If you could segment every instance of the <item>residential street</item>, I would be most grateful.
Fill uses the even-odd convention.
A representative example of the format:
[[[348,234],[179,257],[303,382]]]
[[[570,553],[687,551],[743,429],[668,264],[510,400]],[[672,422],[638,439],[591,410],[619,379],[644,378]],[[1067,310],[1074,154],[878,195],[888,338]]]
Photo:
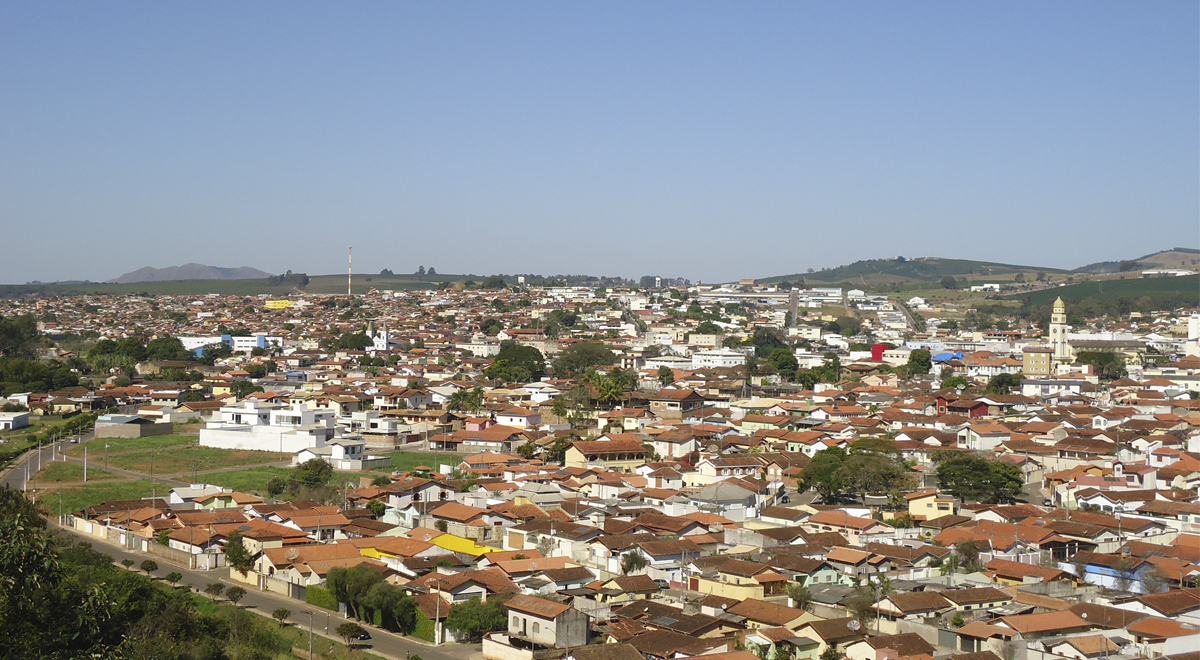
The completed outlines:
[[[333,631],[344,620],[340,614],[312,606],[303,602],[248,588],[247,593],[238,606],[258,611],[266,616],[282,606],[292,612],[288,621],[303,629],[308,629],[310,622],[309,611],[313,612],[311,620],[314,637],[314,650],[320,651],[321,635],[341,642]],[[481,651],[481,644],[445,644],[436,648],[427,643],[410,639],[373,626],[361,625],[370,631],[373,639],[359,643],[364,648],[391,658],[404,658],[406,653],[418,654],[425,660],[466,660]],[[152,575],[161,579],[171,572],[179,572],[183,577],[179,584],[188,586],[201,593],[208,584],[219,581],[229,586],[248,586],[229,579],[227,569],[213,571],[191,570],[166,562],[162,557],[150,557],[159,564],[159,570]],[[64,531],[92,543],[94,548],[112,557],[117,564],[123,559],[131,559],[138,565],[149,556],[129,551],[65,528]]]

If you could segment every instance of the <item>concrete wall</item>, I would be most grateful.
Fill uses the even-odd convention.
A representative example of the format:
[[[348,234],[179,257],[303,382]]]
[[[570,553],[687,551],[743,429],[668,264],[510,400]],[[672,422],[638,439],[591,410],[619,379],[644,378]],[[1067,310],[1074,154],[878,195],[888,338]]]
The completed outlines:
[[[166,435],[174,432],[174,424],[170,422],[163,423],[139,424],[132,423],[128,424],[112,424],[96,423],[95,428],[95,438],[133,438]]]
[[[212,570],[226,566],[224,554],[195,554],[179,550],[160,544],[154,539],[140,538],[140,551],[190,569],[205,570]]]

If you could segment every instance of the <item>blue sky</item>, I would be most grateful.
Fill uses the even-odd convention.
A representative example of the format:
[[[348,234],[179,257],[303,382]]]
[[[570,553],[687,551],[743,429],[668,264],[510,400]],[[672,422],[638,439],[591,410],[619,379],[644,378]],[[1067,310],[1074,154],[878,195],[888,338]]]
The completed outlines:
[[[410,271],[422,264],[446,272],[681,276],[705,281],[787,274],[881,256],[943,256],[1066,267],[1200,243],[1200,13],[1195,2],[854,2],[20,3],[0,2],[0,240],[10,247],[0,262],[0,282],[110,278],[145,265],[161,267],[189,262],[323,273],[344,271],[346,245],[354,244],[357,271]]]

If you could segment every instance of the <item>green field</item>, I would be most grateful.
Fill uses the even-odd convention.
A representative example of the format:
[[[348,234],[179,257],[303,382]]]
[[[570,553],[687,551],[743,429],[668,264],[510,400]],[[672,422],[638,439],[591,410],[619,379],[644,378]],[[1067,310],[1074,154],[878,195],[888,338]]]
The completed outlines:
[[[266,495],[266,485],[268,480],[275,475],[285,477],[291,472],[288,468],[274,467],[257,467],[245,469],[211,473],[206,475],[198,475],[198,480],[210,484],[229,488],[249,494]]]
[[[448,464],[456,466],[461,463],[462,457],[456,454],[447,452],[434,453],[430,452],[395,451],[390,453],[393,471],[409,471],[418,466],[422,465],[432,468],[436,471],[437,464]]]
[[[319,275],[310,277],[309,284],[300,290],[290,284],[273,285],[266,279],[214,280],[178,280],[124,284],[95,283],[77,284],[52,284],[0,285],[0,297],[97,294],[126,295],[145,293],[156,295],[198,295],[212,293],[216,294],[249,295],[264,294],[284,296],[294,293],[346,293],[346,275]],[[398,274],[390,276],[374,274],[356,274],[353,279],[353,292],[361,294],[372,288],[397,290],[434,289],[440,283],[471,279],[477,282],[482,281],[483,276],[446,274],[419,276],[411,274]]]
[[[69,456],[82,458],[85,446],[88,450],[90,460],[103,453],[107,443],[110,456],[115,453],[125,451],[154,449],[166,447],[191,445],[197,443],[198,437],[193,435],[167,435],[136,438],[97,438],[81,444],[72,446],[65,453]]]
[[[59,462],[53,462],[43,468],[37,475],[37,480],[39,484],[43,482],[50,483],[69,483],[82,482],[84,478],[84,469],[82,464]],[[121,477],[90,464],[87,471],[87,478],[89,483],[94,480],[98,481],[116,479]]]
[[[1141,278],[1132,273],[1129,279],[1109,279],[1101,281],[1093,281],[1047,289],[1030,293],[1020,297],[1029,305],[1048,305],[1061,296],[1066,303],[1078,302],[1086,298],[1118,299],[1123,298],[1138,298],[1142,296],[1189,296],[1190,306],[1200,305],[1200,275],[1194,275],[1181,277]]]
[[[152,483],[148,480],[103,482],[81,486],[43,489],[38,500],[55,516],[59,508],[59,494],[61,493],[62,509],[63,513],[73,513],[83,508],[100,504],[106,501],[140,499],[150,497],[153,491]],[[157,483],[157,497],[165,498],[170,489],[167,484]]]
[[[163,475],[191,473],[194,469],[200,471],[231,467],[261,465],[290,459],[290,455],[271,452],[240,450],[231,450],[192,446],[186,449],[169,449],[153,451],[133,451],[113,455],[110,448],[109,466],[150,474],[152,465],[154,475]]]

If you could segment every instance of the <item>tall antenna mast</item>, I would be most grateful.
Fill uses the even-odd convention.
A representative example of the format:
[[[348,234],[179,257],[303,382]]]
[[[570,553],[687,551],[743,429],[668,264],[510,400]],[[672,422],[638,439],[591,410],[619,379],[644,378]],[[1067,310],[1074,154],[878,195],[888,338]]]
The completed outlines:
[[[347,294],[352,296],[352,246],[349,246],[348,276],[348,281]]]

